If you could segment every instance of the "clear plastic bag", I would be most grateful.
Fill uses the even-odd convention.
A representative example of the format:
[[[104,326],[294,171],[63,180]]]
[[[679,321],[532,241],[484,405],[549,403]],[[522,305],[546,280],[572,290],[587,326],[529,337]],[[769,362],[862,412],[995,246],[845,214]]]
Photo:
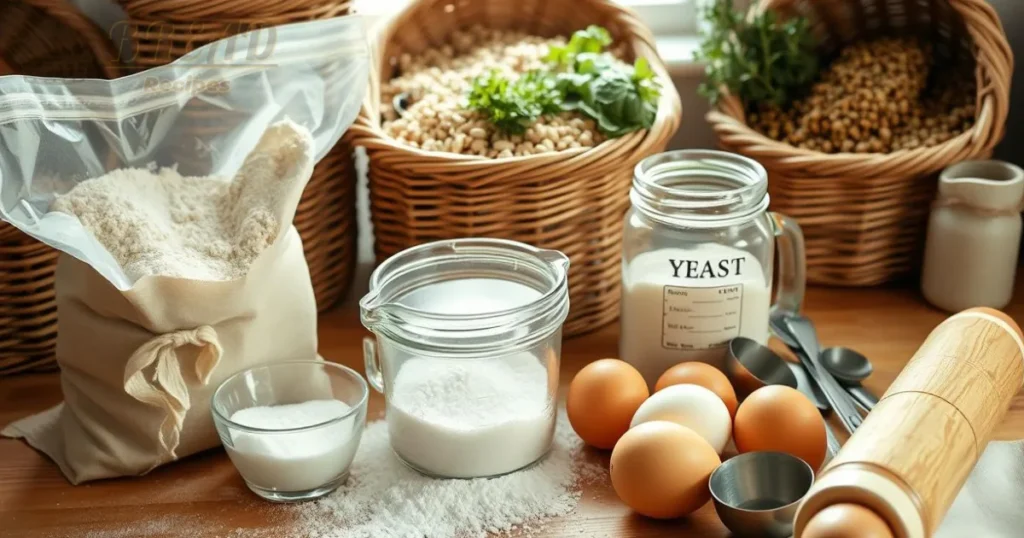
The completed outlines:
[[[48,210],[53,199],[79,183],[122,167],[176,166],[182,174],[232,176],[269,126],[286,117],[312,132],[319,161],[335,144],[355,119],[364,97],[369,66],[368,47],[361,19],[352,16],[256,30],[207,45],[168,65],[111,81],[52,79],[17,76],[0,77],[0,218],[36,238],[89,264],[121,291],[133,286],[113,257],[73,216]]]

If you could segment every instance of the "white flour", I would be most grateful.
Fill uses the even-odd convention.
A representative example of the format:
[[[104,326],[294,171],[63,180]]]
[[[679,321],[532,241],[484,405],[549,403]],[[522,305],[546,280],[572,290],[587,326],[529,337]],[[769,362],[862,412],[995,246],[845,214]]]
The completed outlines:
[[[358,445],[358,438],[352,438],[354,417],[333,424],[307,431],[287,433],[231,431],[233,445],[226,446],[227,453],[242,476],[250,483],[260,488],[285,492],[298,492],[319,488],[344,475]],[[233,422],[254,428],[273,430],[293,429],[325,422],[345,415],[351,408],[338,400],[314,400],[297,404],[250,408],[237,411],[230,417]]]
[[[498,359],[473,360],[416,358],[404,362],[390,390],[387,420],[393,449],[412,465],[431,474],[448,477],[470,478],[507,473],[534,462],[550,448],[555,422],[555,408],[548,390],[548,371],[535,355],[526,352]]]
[[[200,280],[228,280],[244,276],[254,259],[275,240],[282,228],[280,216],[293,212],[311,169],[313,144],[310,132],[288,121],[269,127],[235,178],[205,177],[182,177],[175,169],[120,169],[81,183],[52,203],[51,210],[73,215],[111,254],[131,282],[149,274]]]
[[[404,465],[391,451],[387,425],[382,421],[371,423],[365,432],[347,484],[325,499],[297,507],[300,523],[294,533],[286,532],[283,536],[301,536],[305,538],[483,538],[489,534],[540,526],[544,519],[569,514],[579,502],[579,484],[606,480],[607,472],[599,464],[583,463],[581,442],[571,429],[564,414],[560,412],[552,449],[542,461],[527,469],[491,479],[435,479],[424,476]]]
[[[195,515],[184,516],[174,515],[164,515],[150,519],[136,519],[130,522],[121,522],[114,526],[110,526],[113,522],[108,520],[96,522],[101,528],[86,530],[77,527],[74,536],[78,538],[164,538],[174,535],[182,529],[196,528],[201,522],[201,516]],[[68,538],[67,533],[40,534],[40,538]]]

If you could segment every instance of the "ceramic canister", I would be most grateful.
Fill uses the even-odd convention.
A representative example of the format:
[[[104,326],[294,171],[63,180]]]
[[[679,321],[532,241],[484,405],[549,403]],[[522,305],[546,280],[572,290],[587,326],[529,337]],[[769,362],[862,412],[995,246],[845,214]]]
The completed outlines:
[[[925,298],[935,306],[953,312],[976,306],[1002,308],[1010,301],[1013,291],[1022,227],[1020,215],[1022,197],[1024,197],[1024,170],[1010,163],[991,161],[967,161],[948,167],[940,176],[938,194],[929,222],[922,279],[922,291]]]

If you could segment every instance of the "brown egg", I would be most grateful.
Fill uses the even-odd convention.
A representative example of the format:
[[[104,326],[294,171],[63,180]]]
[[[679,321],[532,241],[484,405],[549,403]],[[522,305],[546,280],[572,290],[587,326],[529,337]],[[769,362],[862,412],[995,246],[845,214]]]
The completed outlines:
[[[712,391],[725,403],[731,417],[735,416],[738,405],[736,393],[725,374],[716,368],[707,364],[698,362],[686,362],[674,366],[663,373],[656,383],[655,393],[668,386],[684,384],[692,384],[701,386]]]
[[[893,534],[887,523],[873,511],[856,504],[838,504],[826,508],[812,517],[805,527],[802,536],[806,538],[893,538]]]
[[[738,451],[742,453],[757,451],[773,451],[784,452],[800,458],[817,470],[824,460],[826,453],[826,433],[823,419],[816,406],[796,389],[779,385],[769,385],[754,392],[738,407],[733,426],[733,438]]]
[[[638,425],[627,432],[616,445],[611,455],[610,474],[612,485],[619,498],[637,513],[657,519],[670,519],[688,515],[707,503],[710,498],[708,482],[710,475],[721,463],[718,454],[701,436],[688,428],[672,422],[654,421]]]
[[[576,433],[589,445],[603,449],[611,449],[629,428],[634,413],[649,395],[649,389],[642,375],[629,364],[617,359],[601,359],[590,364],[579,371],[570,384],[566,406],[569,420]]]

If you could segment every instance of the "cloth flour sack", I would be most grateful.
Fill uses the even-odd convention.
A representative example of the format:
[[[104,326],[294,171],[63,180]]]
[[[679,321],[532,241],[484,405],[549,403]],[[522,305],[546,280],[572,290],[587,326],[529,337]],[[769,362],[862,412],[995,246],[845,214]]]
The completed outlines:
[[[167,244],[137,245],[142,252],[128,252],[144,262],[125,269],[130,279],[144,273],[131,288],[121,291],[89,265],[67,254],[60,255],[56,281],[59,328],[57,351],[64,402],[45,412],[14,423],[2,432],[6,436],[21,437],[55,461],[71,483],[118,476],[143,474],[160,465],[220,444],[209,412],[212,393],[221,381],[238,371],[263,362],[317,359],[316,304],[301,241],[291,221],[314,164],[313,140],[308,131],[288,121],[271,126],[225,190],[225,210],[236,210],[237,242],[253,241],[270,243],[249,263],[235,261],[244,275],[228,280],[201,280],[162,275],[174,268],[175,259],[166,254]],[[90,204],[108,204],[115,210],[120,198],[87,198]],[[103,231],[108,222],[82,222],[90,229]],[[138,169],[139,182],[160,180]],[[268,237],[246,237],[253,229],[272,234]],[[165,208],[152,202],[154,222]],[[112,177],[83,181],[79,189]],[[127,232],[117,238],[122,241],[139,240]],[[217,182],[217,178],[195,178],[194,182]],[[159,175],[180,178],[171,169]],[[120,245],[106,245],[109,251],[117,251]]]
[[[22,438],[54,460],[71,483],[145,473],[158,466],[219,445],[210,410],[212,392],[226,377],[260,363],[317,359],[316,304],[300,238],[292,222],[315,163],[331,152],[358,114],[366,93],[371,60],[364,22],[356,15],[256,29],[200,47],[169,64],[113,80],[70,79],[0,76],[0,219],[61,252],[55,279],[58,325],[56,359],[61,369],[62,405],[7,426],[0,434]],[[296,373],[287,402],[307,397],[324,386],[320,375]]]

